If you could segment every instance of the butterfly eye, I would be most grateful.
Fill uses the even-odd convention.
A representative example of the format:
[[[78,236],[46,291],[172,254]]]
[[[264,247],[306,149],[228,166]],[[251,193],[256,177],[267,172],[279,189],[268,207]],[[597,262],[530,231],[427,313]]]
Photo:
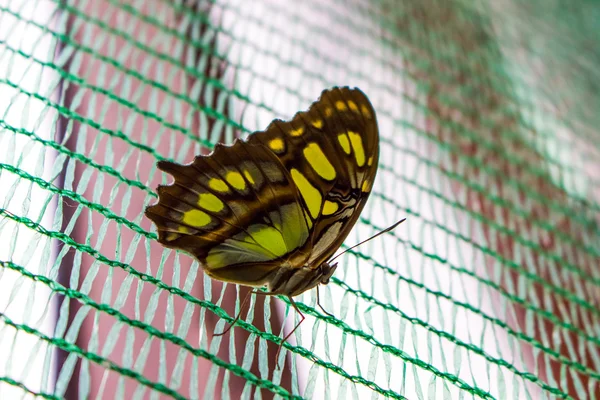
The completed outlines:
[[[322,273],[322,277],[320,281],[321,283],[325,285],[329,283],[330,279],[338,265],[339,264],[335,263],[332,265],[327,264],[329,263],[324,262],[320,267]]]

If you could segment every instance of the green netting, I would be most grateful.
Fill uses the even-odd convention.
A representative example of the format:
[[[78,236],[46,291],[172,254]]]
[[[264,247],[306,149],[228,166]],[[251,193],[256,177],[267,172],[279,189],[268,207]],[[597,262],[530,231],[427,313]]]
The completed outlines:
[[[155,0],[0,0],[0,398],[384,398],[497,398],[501,399],[600,398],[600,72],[600,5],[586,0],[419,1],[265,0],[179,1]],[[376,107],[382,139],[378,178],[366,209],[345,244],[352,245],[405,216],[408,221],[396,230],[343,255],[333,281],[321,290],[321,302],[332,318],[317,307],[314,290],[296,298],[306,320],[283,348],[280,370],[275,359],[278,342],[300,320],[286,299],[254,297],[238,325],[223,337],[213,337],[235,318],[246,289],[211,281],[188,256],[161,248],[143,208],[156,201],[155,186],[168,180],[154,165],[163,159],[186,163],[215,145],[265,127],[275,117],[288,118],[314,101],[323,89],[336,85],[360,86]]]

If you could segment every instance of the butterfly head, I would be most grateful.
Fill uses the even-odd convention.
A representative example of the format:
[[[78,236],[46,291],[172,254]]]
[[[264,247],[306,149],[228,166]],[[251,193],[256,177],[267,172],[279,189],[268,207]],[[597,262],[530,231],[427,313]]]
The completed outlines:
[[[283,294],[289,296],[296,296],[306,291],[314,288],[320,284],[328,284],[337,267],[337,262],[332,264],[327,262],[323,262],[316,267],[312,267],[309,265],[305,265],[301,268],[295,268],[283,267],[277,270],[269,280],[268,285],[269,294]]]
[[[338,263],[329,264],[331,263],[325,261],[316,268],[311,268],[307,265],[300,273],[304,275],[303,284],[299,285],[297,289],[293,295],[296,295],[313,288],[321,284],[325,285],[328,284],[337,267]]]
[[[325,285],[329,283],[331,277],[334,273],[337,267],[338,263],[329,264],[328,262],[323,262],[318,268],[321,274],[320,278],[319,283]]]

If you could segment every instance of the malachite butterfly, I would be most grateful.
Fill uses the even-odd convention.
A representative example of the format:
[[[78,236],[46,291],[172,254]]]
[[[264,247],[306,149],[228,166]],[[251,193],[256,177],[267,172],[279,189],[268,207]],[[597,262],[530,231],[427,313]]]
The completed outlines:
[[[304,112],[299,112],[289,121],[275,120],[263,131],[253,133],[245,140],[238,139],[230,147],[218,143],[210,155],[196,157],[191,164],[185,165],[164,161],[158,163],[159,169],[172,175],[175,183],[158,187],[159,202],[146,209],[146,214],[157,226],[159,243],[167,247],[186,251],[196,258],[210,278],[253,287],[266,287],[267,291],[257,293],[288,296],[303,319],[292,298],[321,284],[327,284],[338,266],[331,259],[356,222],[369,196],[376,176],[379,154],[379,136],[375,110],[362,90],[336,87],[322,92],[321,97]]]

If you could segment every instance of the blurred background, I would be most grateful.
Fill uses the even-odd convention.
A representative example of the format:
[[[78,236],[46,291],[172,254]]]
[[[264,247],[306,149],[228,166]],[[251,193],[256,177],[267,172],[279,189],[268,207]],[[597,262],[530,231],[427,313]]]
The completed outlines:
[[[600,398],[600,4],[590,0],[305,0],[195,0],[0,0],[0,399],[78,398],[302,398],[491,399]],[[156,201],[155,187],[169,179],[154,166],[159,159],[188,163],[197,154],[208,154],[217,142],[228,143],[308,107],[324,89],[335,85],[359,87],[368,95],[377,112],[381,138],[380,165],[372,196],[343,248],[363,240],[402,217],[408,220],[394,231],[343,255],[331,284],[321,288],[321,302],[333,318],[321,312],[313,290],[296,298],[306,320],[282,350],[286,360],[276,369],[277,338],[289,332],[300,318],[285,299],[256,297],[242,314],[244,322],[221,337],[214,337],[236,316],[247,289],[211,281],[188,255],[162,248],[143,209]]]

